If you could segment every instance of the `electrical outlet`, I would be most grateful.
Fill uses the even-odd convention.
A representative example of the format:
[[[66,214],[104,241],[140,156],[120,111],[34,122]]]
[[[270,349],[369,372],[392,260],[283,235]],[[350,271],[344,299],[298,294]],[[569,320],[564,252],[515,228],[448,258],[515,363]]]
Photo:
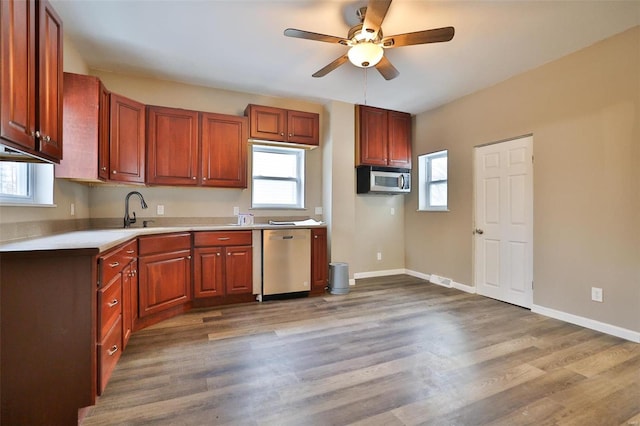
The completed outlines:
[[[323,208],[321,207],[315,207],[315,213],[316,215],[320,215],[323,214]]]
[[[238,206],[234,206],[233,209],[233,214],[234,216],[238,216],[239,214],[239,208]]]
[[[378,261],[382,260],[382,254],[381,252],[377,252],[377,259]]]
[[[164,205],[159,205],[161,204],[157,205],[157,215],[164,215],[165,211]]]
[[[75,204],[73,203],[71,203],[70,208],[70,214],[71,216],[75,216]]]
[[[395,215],[395,208],[391,207],[390,211],[391,215]]]
[[[603,302],[603,290],[602,288],[592,287],[591,290],[591,300],[597,302]]]

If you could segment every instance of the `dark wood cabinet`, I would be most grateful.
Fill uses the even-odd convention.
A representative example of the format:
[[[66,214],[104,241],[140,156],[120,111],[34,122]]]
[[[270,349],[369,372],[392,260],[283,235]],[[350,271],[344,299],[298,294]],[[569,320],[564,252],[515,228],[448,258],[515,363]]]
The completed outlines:
[[[145,175],[145,105],[117,94],[110,93],[110,143],[109,150],[110,180],[115,181],[133,183],[144,183]]]
[[[214,187],[247,188],[247,147],[248,141],[247,128],[248,124],[246,117],[209,113],[202,113],[201,128],[201,185]]]
[[[386,166],[400,168],[411,168],[412,151],[411,146],[411,114],[361,105],[356,105],[356,165]]]
[[[307,112],[290,110],[273,107],[256,105],[248,105],[245,111],[245,115],[249,116],[249,136],[254,139],[302,144],[306,145],[315,146],[319,146],[319,114]]]
[[[191,300],[191,237],[189,233],[178,233],[140,237],[139,242],[138,278],[139,292],[138,297],[140,318],[165,311],[171,308],[185,304]]]
[[[109,93],[97,77],[70,73],[64,73],[64,117],[63,124],[65,151],[65,157],[55,168],[55,177],[60,178],[66,178],[87,181],[107,181],[109,176]]]
[[[251,231],[203,231],[194,233],[194,295],[198,298],[251,294],[253,289],[253,282],[252,235]]]
[[[122,272],[122,298],[123,302],[122,315],[122,337],[123,341],[122,344],[123,350],[126,349],[127,344],[134,330],[136,321],[138,316],[138,290],[137,267],[137,260],[133,260]]]
[[[194,186],[198,184],[199,113],[195,111],[155,106],[147,106],[147,150],[146,183],[162,185],[190,185]]]
[[[311,277],[312,281],[311,292],[313,294],[323,294],[328,284],[328,271],[329,267],[328,263],[327,242],[327,228],[311,228]]]
[[[0,7],[1,26],[0,49],[1,66],[0,117],[0,137],[5,145],[46,160],[58,163],[62,157],[63,73],[63,26],[60,18],[47,0],[2,0]]]

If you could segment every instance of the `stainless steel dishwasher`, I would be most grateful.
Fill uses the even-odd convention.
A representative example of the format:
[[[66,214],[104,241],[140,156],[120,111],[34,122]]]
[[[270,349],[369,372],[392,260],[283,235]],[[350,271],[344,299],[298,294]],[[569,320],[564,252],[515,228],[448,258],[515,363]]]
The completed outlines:
[[[279,229],[263,230],[263,274],[262,299],[267,300],[287,296],[303,295],[310,290],[311,273],[310,269],[311,261],[311,234],[310,229],[289,229]]]

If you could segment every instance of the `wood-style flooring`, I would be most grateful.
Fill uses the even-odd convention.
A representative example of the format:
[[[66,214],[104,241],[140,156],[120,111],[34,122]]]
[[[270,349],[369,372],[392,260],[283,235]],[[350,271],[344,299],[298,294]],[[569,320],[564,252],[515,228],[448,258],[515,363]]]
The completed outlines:
[[[640,425],[640,345],[550,318],[498,301],[434,285],[416,278],[403,275],[359,280],[349,294],[229,306],[190,312],[133,334],[103,395],[84,420],[83,425],[370,425]]]

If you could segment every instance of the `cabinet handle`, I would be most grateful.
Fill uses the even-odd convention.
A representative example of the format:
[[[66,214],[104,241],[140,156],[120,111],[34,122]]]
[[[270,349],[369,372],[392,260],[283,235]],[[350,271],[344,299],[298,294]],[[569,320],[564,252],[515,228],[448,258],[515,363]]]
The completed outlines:
[[[219,237],[218,240],[221,241],[225,241],[230,240],[230,237]]]
[[[110,263],[109,266],[113,268],[118,266],[121,264],[118,262],[112,262],[114,263]]]
[[[115,306],[118,305],[119,301],[116,299],[115,299],[112,301],[107,303],[108,307],[110,307],[110,308]]]
[[[134,250],[127,250],[126,253],[128,254],[132,254],[136,251]]]
[[[36,138],[40,138],[41,136],[41,135],[40,131],[32,131],[31,136],[32,134],[32,137]]]
[[[110,349],[107,350],[108,355],[111,356],[117,352],[118,351],[118,347],[117,345],[113,345]]]

